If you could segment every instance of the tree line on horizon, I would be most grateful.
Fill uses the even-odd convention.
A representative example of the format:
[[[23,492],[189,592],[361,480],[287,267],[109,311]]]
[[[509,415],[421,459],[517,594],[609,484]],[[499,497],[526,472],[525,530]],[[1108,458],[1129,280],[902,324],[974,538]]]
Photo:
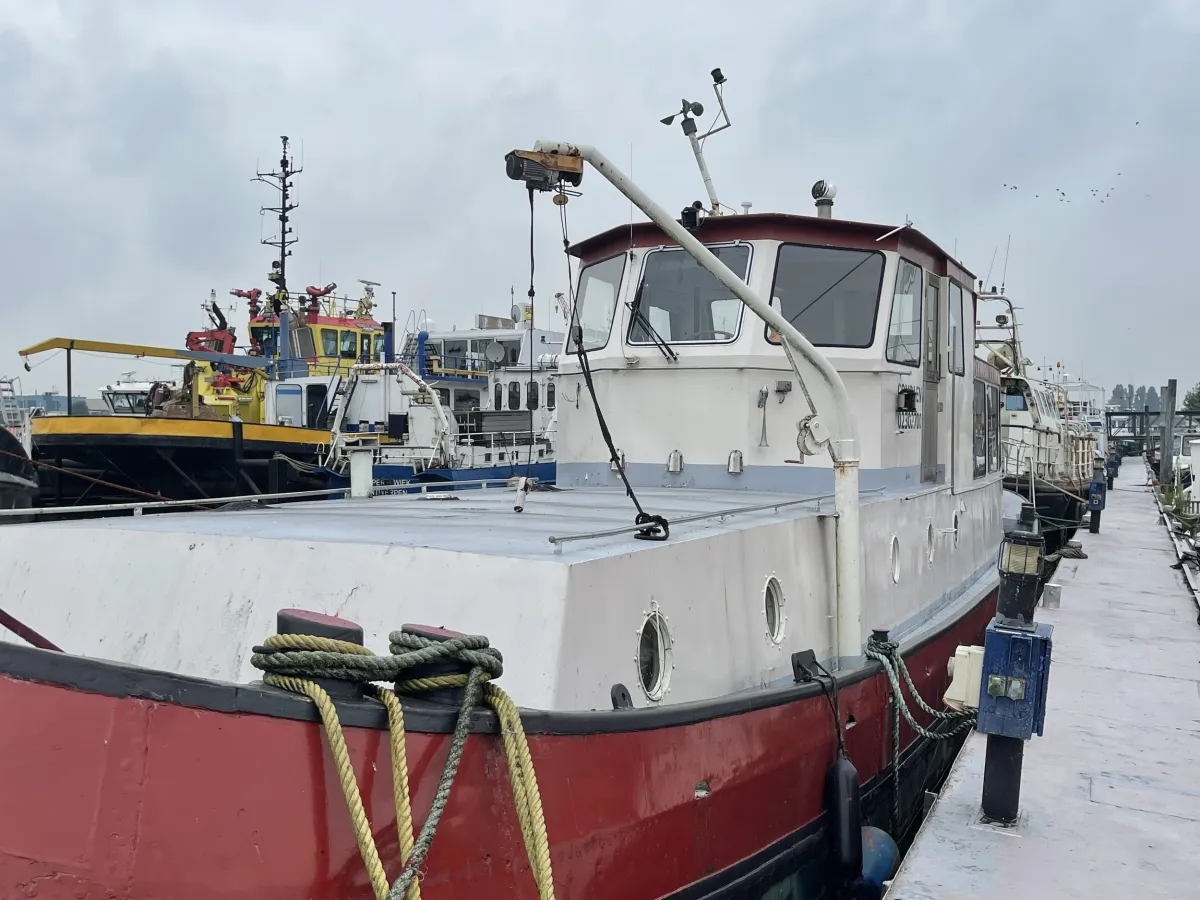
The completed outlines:
[[[1139,386],[1117,384],[1113,390],[1108,404],[1123,410],[1142,410],[1147,408],[1151,412],[1161,412],[1161,400],[1155,387]],[[1181,411],[1200,411],[1200,382],[1186,393],[1177,408]]]

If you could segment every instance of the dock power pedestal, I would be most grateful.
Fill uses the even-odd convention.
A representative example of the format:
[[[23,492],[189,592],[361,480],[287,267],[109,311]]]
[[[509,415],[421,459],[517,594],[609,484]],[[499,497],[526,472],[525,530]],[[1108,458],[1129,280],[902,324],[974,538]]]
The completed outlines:
[[[1040,534],[1016,531],[1006,534],[1001,547],[999,566],[1001,579],[996,616],[986,630],[979,686],[977,730],[987,735],[982,804],[984,820],[1006,825],[1014,823],[1018,816],[1024,743],[1043,731],[1052,645],[1052,625],[1034,622],[1045,544]]]

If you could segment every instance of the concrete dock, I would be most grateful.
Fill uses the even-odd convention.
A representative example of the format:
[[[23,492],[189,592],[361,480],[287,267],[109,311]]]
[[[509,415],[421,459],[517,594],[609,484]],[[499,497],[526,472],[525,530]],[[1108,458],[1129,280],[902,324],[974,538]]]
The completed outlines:
[[[1055,625],[1044,737],[1031,739],[1025,749],[1019,821],[1010,829],[980,824],[985,735],[972,733],[886,896],[894,900],[1117,898],[1200,897],[1200,629],[1195,598],[1175,565],[1176,554],[1138,461],[1130,459],[1109,494],[1099,534],[1079,533],[1088,560],[1064,559],[1054,580],[1062,585],[1061,609],[1037,609],[1037,619]]]

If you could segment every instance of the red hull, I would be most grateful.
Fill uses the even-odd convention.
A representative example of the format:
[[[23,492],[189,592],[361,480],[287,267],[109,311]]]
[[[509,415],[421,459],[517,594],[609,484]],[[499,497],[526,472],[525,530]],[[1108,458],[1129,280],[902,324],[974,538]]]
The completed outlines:
[[[72,659],[12,646],[0,652],[0,705],[6,717],[0,740],[0,897],[72,898],[342,900],[372,896],[319,725],[294,719],[204,709],[137,696],[128,678],[118,697],[44,682],[14,663],[41,654],[66,667]],[[660,898],[725,869],[812,824],[822,813],[822,782],[836,746],[831,717],[823,697],[808,698],[671,727],[586,734],[529,733],[550,837],[558,898]],[[536,897],[513,808],[501,743],[494,735],[469,736],[454,791],[430,853],[421,889],[427,900]],[[864,782],[888,771],[892,748],[887,681],[877,673],[840,690],[848,751]],[[385,866],[393,876],[399,870],[386,731],[348,726],[346,736]],[[946,661],[958,643],[978,643],[994,610],[994,593],[955,624],[911,653],[907,662],[922,695],[938,698],[946,686]],[[417,821],[423,821],[448,748],[448,734],[409,733],[408,749]],[[700,781],[707,782],[710,794],[696,798]],[[914,737],[905,726],[901,743],[908,746]]]

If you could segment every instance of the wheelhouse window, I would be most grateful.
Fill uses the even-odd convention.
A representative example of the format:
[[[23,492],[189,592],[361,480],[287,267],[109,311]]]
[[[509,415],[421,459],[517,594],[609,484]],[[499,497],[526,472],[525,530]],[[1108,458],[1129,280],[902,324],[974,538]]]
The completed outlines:
[[[304,359],[312,359],[316,357],[316,352],[312,328],[301,328],[291,332],[291,347],[294,357]]]
[[[886,351],[887,361],[915,367],[920,365],[923,282],[921,268],[902,258],[898,266],[892,304]]]
[[[539,387],[537,382],[532,380],[528,382],[527,393],[527,408],[530,410],[537,410],[539,401]]]
[[[494,389],[493,410],[502,410],[504,407],[504,400],[503,385],[499,382],[495,382]]]
[[[372,344],[371,341],[372,336],[367,333],[360,334],[360,359],[364,361],[370,361]]]
[[[987,435],[987,470],[990,474],[1000,470],[1000,438],[999,415],[999,388],[992,385],[987,385],[987,417],[986,421]]]
[[[957,375],[963,375],[965,371],[965,340],[964,323],[965,319],[963,306],[964,302],[964,293],[962,287],[951,280],[949,289],[948,346],[947,356],[951,373]]]
[[[373,336],[373,359],[377,361],[383,359],[385,345],[384,334],[380,333]]]
[[[337,329],[321,328],[322,351],[322,355],[326,357],[338,357],[338,334]]]
[[[632,305],[628,340],[629,344],[674,343],[692,343],[729,342],[736,338],[740,327],[742,303],[706,269],[681,248],[669,248],[650,252],[646,255],[643,277]],[[740,278],[745,279],[750,259],[750,247],[744,244],[709,247],[711,251]]]
[[[607,344],[616,310],[617,300],[625,265],[626,255],[622,254],[586,266],[581,270],[572,324],[580,327],[583,349],[587,351],[601,349]],[[519,354],[519,349],[514,347],[510,360]],[[572,342],[567,349],[574,351],[578,349]]]
[[[357,351],[357,339],[355,331],[345,330],[340,333],[340,358],[352,360],[355,359]]]
[[[521,408],[521,388],[519,382],[513,381],[508,384],[508,410],[518,410]]]
[[[976,479],[987,475],[988,431],[987,402],[987,385],[983,381],[976,379],[974,383],[973,410],[973,474]]]
[[[876,317],[884,267],[884,258],[881,252],[783,243],[779,248],[771,304],[778,306],[783,316],[816,346],[869,347],[874,339]],[[779,336],[768,327],[767,340],[779,344]]]
[[[546,408],[550,410],[554,410],[556,405],[556,387],[554,381],[549,381],[546,386]]]

